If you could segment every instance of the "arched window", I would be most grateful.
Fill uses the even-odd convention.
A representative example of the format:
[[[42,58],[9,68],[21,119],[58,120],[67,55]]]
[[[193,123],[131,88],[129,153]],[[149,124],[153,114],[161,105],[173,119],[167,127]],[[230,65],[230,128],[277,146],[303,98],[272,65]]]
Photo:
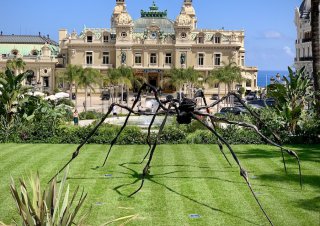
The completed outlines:
[[[39,51],[35,49],[31,51],[31,55],[33,56],[37,56],[39,53]]]
[[[34,71],[30,70],[27,70],[26,73],[28,74],[26,80],[26,85],[33,85],[35,82],[35,75]]]
[[[11,52],[12,55],[17,56],[19,52],[17,49],[13,49]]]

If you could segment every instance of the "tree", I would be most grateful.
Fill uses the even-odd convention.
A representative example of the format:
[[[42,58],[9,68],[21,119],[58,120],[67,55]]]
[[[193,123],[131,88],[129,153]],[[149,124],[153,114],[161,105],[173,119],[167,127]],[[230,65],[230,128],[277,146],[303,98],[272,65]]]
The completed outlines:
[[[191,91],[190,96],[192,98],[193,98],[193,94],[194,86],[199,85],[200,85],[201,81],[199,81],[200,75],[200,73],[198,71],[194,70],[195,69],[190,67],[184,71],[187,83],[187,84],[190,88]]]
[[[127,101],[128,99],[129,89],[132,88],[134,80],[134,77],[132,68],[123,66],[122,66],[118,68],[120,77],[119,78],[119,83],[121,87],[121,104],[123,104],[123,99],[124,88],[126,88],[127,92]],[[128,101],[127,102],[128,104]]]
[[[319,9],[320,5],[319,0],[311,0],[311,28],[312,46],[313,66],[313,79],[315,92],[316,102],[316,110],[319,117],[320,117],[320,46],[319,21]]]
[[[218,83],[219,84],[218,89],[218,94],[220,97],[220,84],[223,83],[227,86],[227,89],[225,89],[225,96],[227,93],[227,91],[230,92],[232,88],[232,86],[235,82],[240,83],[244,80],[242,77],[241,72],[241,68],[239,67],[234,63],[229,63],[229,64],[223,67],[214,70],[210,72],[209,76],[207,77],[205,81],[211,86],[212,86]]]
[[[0,100],[0,115],[4,115],[6,122],[10,125],[13,121],[14,115],[18,112],[18,108],[22,101],[24,101],[25,97],[23,94],[27,93],[28,88],[22,85],[22,81],[28,76],[28,72],[25,72],[15,76],[13,72],[10,68],[7,67],[5,72],[1,78],[0,79],[0,93],[1,91]]]
[[[81,66],[69,64],[68,65],[66,69],[63,74],[63,76],[69,84],[69,96],[71,100],[72,98],[72,86],[74,83],[75,87],[75,92],[77,97],[77,94],[78,81],[80,74],[84,73],[83,72],[83,68]],[[76,107],[77,105],[77,98],[76,99]]]
[[[7,61],[6,66],[8,68],[13,71],[14,71],[15,74],[17,74],[17,71],[20,70],[24,70],[26,65],[26,63],[21,59],[23,58],[15,58],[11,60],[9,60]]]
[[[85,69],[80,71],[78,78],[78,86],[85,89],[85,102],[84,107],[86,112],[87,110],[87,100],[88,88],[90,88],[90,90],[94,91],[94,89],[93,85],[98,83],[100,79],[101,75],[99,71],[95,69],[91,68],[85,68]]]
[[[171,84],[178,89],[181,95],[182,89],[184,85],[188,80],[187,78],[187,74],[185,73],[185,69],[181,68],[177,69],[178,68],[174,68],[170,70],[169,73],[171,77]]]
[[[297,127],[305,108],[313,99],[313,92],[312,88],[311,81],[304,73],[304,68],[298,70],[295,74],[289,66],[289,79],[284,76],[283,78],[285,82],[284,84],[280,83],[276,83],[268,86],[268,96],[274,98],[276,101],[276,108],[279,115],[283,118],[287,125],[286,126],[291,134],[295,135],[297,131]]]

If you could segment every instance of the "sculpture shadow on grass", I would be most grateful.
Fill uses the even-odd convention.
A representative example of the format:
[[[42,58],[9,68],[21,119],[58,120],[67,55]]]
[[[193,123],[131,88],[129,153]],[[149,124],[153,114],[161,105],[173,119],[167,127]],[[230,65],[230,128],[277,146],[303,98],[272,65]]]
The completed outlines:
[[[178,192],[166,185],[157,181],[156,180],[156,179],[163,178],[184,178],[182,177],[159,177],[159,175],[167,175],[172,174],[176,172],[188,172],[186,171],[172,171],[174,172],[162,173],[164,174],[148,175],[145,178],[145,179],[155,184],[159,185],[163,187],[169,191],[179,196],[187,199],[195,203],[204,207],[208,208],[213,211],[222,213],[234,218],[236,218],[246,222],[247,226],[249,222],[252,225],[259,225],[257,223],[244,218],[233,214],[223,210],[215,208],[203,202],[197,200],[187,195]],[[127,197],[128,195],[123,194],[120,190],[122,188],[133,185],[137,183],[141,180],[141,174],[134,170],[128,167],[124,164],[120,164],[120,166],[132,172],[131,176],[136,179],[132,183],[128,183],[117,186],[113,188],[119,195]],[[198,179],[217,179],[222,180],[219,178],[213,177],[209,178],[205,177],[198,177]],[[227,180],[223,180],[234,183],[245,184],[242,182],[236,182]],[[184,177],[189,179],[193,177],[191,177]],[[126,175],[130,175],[129,173],[125,173]],[[130,197],[133,198],[135,197]]]

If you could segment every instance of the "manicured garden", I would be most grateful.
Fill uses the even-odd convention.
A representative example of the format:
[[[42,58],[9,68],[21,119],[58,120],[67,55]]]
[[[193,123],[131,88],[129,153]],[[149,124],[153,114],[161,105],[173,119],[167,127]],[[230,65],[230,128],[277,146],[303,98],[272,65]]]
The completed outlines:
[[[137,164],[143,157],[147,149],[146,145],[115,146],[106,167],[102,168],[96,168],[104,159],[108,145],[85,145],[79,157],[71,164],[68,179],[72,191],[78,184],[89,194],[80,215],[92,208],[86,223],[88,225],[100,225],[114,219],[130,215],[139,215],[136,219],[132,221],[127,225],[265,225],[269,224],[260,210],[244,181],[240,176],[236,163],[232,161],[233,168],[229,166],[215,145],[160,145],[156,150],[151,169],[151,173],[141,191],[132,198],[126,197],[141,185],[138,180],[144,165]],[[256,193],[266,211],[275,225],[319,225],[320,199],[319,195],[320,185],[320,145],[304,146],[296,146],[292,147],[299,155],[301,160],[303,179],[303,189],[299,186],[298,167],[294,159],[286,156],[288,171],[285,175],[279,149],[265,145],[235,145],[234,148],[242,164],[249,172],[249,178]],[[43,187],[50,178],[70,157],[76,146],[67,144],[0,144],[0,220],[7,224],[12,223],[12,218],[19,219],[14,202],[9,191],[10,175],[17,181],[21,177],[27,178],[32,173],[39,171]],[[228,154],[230,160],[232,155]]]

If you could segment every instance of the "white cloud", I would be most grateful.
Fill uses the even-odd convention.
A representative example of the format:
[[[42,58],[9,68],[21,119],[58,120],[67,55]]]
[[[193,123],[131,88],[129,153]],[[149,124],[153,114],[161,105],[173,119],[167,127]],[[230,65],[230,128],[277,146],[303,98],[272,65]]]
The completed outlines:
[[[292,57],[296,56],[295,55],[289,46],[284,46],[283,49],[288,56]]]
[[[282,37],[281,33],[280,33],[276,31],[266,31],[264,34],[264,38],[271,39],[278,39],[282,38]]]

